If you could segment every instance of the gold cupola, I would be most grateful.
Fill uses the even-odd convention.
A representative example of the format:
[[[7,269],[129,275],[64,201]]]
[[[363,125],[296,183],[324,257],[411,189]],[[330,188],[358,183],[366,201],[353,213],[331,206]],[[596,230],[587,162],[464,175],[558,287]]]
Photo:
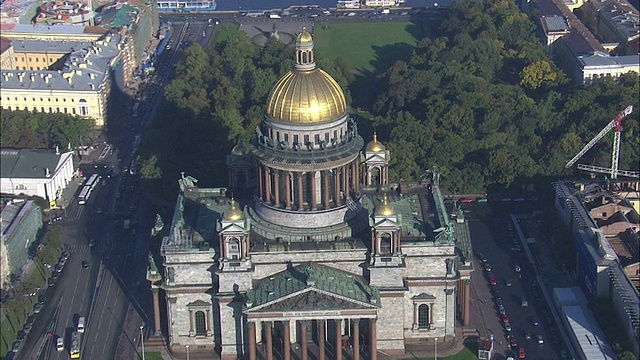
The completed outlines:
[[[368,143],[366,147],[366,151],[373,152],[380,152],[385,151],[385,147],[382,143],[377,140],[377,135],[374,131],[373,138],[373,140]]]
[[[244,214],[243,211],[237,208],[235,200],[232,197],[231,202],[231,207],[229,210],[224,213],[223,220],[231,221],[235,221],[240,220],[244,218]]]
[[[388,203],[388,198],[387,194],[385,194],[383,199],[383,203],[377,206],[375,210],[375,215],[378,216],[384,216],[386,217],[395,215],[395,211],[392,205]]]
[[[316,123],[334,120],[346,114],[347,108],[345,95],[337,82],[328,74],[316,66],[313,48],[313,37],[304,27],[302,31],[296,38],[296,63],[294,69],[286,73],[270,90],[267,101],[266,112],[269,117],[276,120],[301,124]]]

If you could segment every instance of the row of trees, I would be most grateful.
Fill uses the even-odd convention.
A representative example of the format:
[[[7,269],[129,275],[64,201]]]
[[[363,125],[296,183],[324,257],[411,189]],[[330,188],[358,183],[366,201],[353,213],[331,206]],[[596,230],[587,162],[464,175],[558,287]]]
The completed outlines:
[[[341,59],[332,60],[320,59],[318,65],[332,75],[344,89],[353,106],[365,110],[367,116],[359,119],[361,129],[375,128],[392,153],[391,176],[395,179],[418,177],[435,165],[444,176],[445,186],[456,192],[480,192],[492,186],[506,187],[543,176],[557,177],[569,174],[563,165],[618,112],[629,104],[638,105],[638,74],[623,76],[620,80],[602,79],[592,85],[574,86],[547,54],[540,40],[535,36],[536,24],[510,0],[471,1],[459,0],[449,10],[445,19],[428,32],[439,35],[421,39],[411,55],[374,74],[361,74],[357,79]],[[244,32],[237,31],[208,52],[197,44],[187,48],[176,68],[177,76],[165,89],[166,105],[154,127],[144,139],[139,161],[142,176],[164,194],[175,194],[175,182],[182,170],[208,184],[226,184],[225,157],[237,140],[248,140],[253,137],[255,128],[262,119],[269,89],[293,64],[293,48],[270,39],[264,47],[256,47]],[[625,124],[620,168],[638,169],[638,120],[632,117]],[[584,161],[606,166],[610,158],[612,138],[606,138],[585,157]]]
[[[73,147],[81,145],[93,136],[94,129],[92,120],[73,115],[61,113],[49,113],[25,111],[11,111],[3,109],[0,113],[1,120],[0,125],[0,144],[2,147],[25,148],[54,148],[55,146],[66,147],[70,144]]]

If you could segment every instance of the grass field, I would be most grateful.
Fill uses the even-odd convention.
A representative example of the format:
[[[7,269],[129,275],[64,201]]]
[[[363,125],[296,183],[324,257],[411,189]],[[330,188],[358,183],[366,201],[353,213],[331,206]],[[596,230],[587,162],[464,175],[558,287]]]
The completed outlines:
[[[377,69],[384,69],[400,58],[406,58],[410,53],[423,33],[420,23],[406,22],[391,22],[377,21],[375,22],[356,22],[352,23],[322,22],[315,23],[314,42],[316,53],[316,58],[324,58],[333,59],[341,56],[349,67],[359,72],[370,71]]]

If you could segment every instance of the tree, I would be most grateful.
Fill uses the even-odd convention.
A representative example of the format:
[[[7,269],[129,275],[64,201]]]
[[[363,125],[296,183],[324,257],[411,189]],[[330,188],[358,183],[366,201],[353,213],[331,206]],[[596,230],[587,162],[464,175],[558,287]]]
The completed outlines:
[[[553,70],[549,62],[543,60],[534,62],[526,66],[523,70],[521,74],[521,79],[520,84],[530,89],[536,89],[540,87],[543,83],[548,82],[552,82],[556,80],[557,74]]]

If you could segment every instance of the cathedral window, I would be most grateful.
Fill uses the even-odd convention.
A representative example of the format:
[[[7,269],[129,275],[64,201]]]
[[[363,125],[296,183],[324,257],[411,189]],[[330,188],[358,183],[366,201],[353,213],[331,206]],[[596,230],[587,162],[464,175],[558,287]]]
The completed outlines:
[[[205,313],[202,311],[196,311],[194,316],[195,318],[195,324],[196,336],[204,336],[207,334],[206,327],[206,320]]]
[[[428,305],[426,304],[421,304],[418,308],[418,328],[421,329],[427,329],[429,328],[430,320],[430,309]]]
[[[385,233],[384,233],[380,235],[380,243],[379,248],[381,256],[382,255],[391,255],[392,253],[392,238],[391,234]]]
[[[227,245],[227,254],[229,259],[236,260],[240,258],[240,243],[238,239],[236,238],[232,238],[228,240]]]

